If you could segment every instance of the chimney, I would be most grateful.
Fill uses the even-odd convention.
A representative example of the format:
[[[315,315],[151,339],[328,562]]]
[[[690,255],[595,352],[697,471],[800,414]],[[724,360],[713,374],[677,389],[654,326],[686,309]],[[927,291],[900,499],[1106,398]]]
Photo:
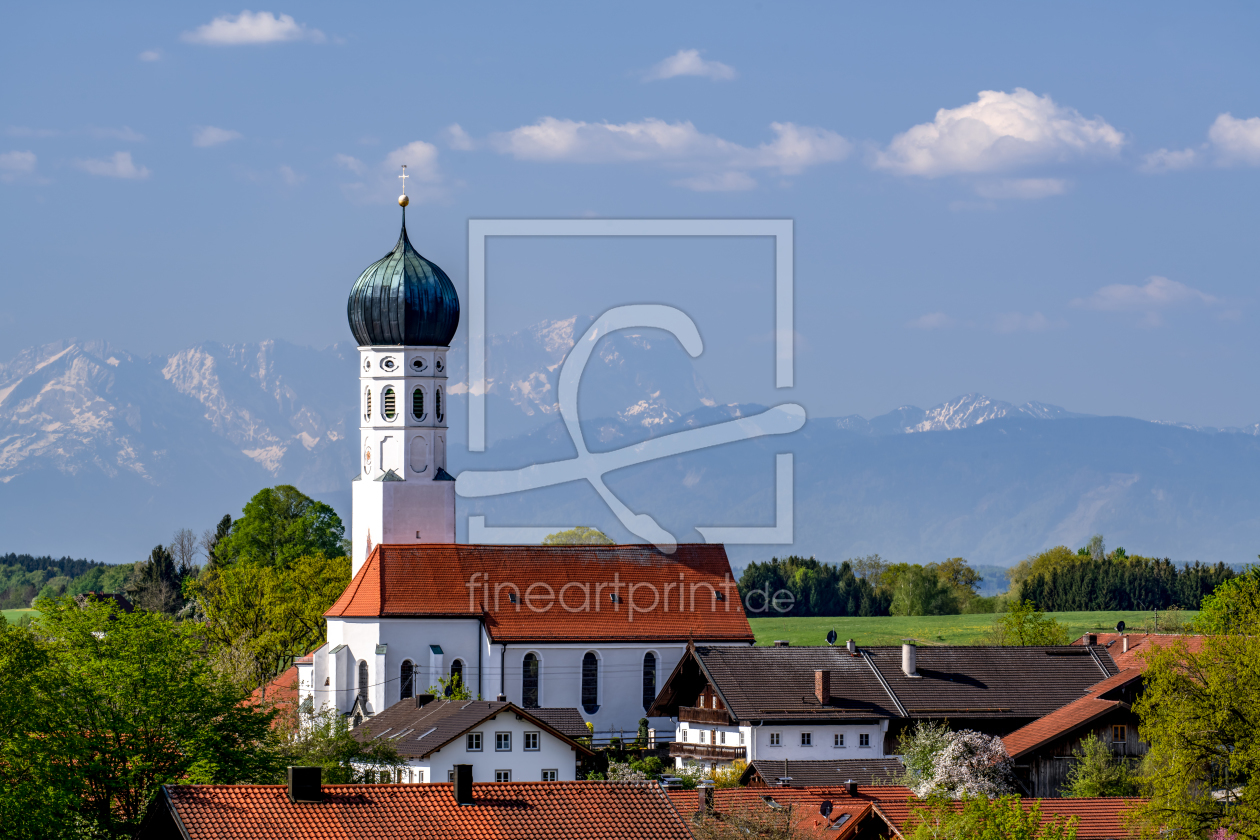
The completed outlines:
[[[780,647],[789,647],[791,643],[787,640],[775,640],[772,645],[777,648]]]
[[[847,649],[850,655],[856,655],[857,651],[857,647],[854,639],[850,638],[846,644]]]
[[[902,669],[906,676],[913,677],[917,676],[917,648],[912,644],[903,644],[902,649]]]
[[[422,708],[436,699],[434,694],[417,694],[415,697],[416,708]]]
[[[323,801],[321,781],[321,767],[310,767],[288,766],[287,771],[287,792],[289,800],[293,803],[317,803]]]
[[[846,781],[845,787],[847,794],[851,797],[856,797],[857,793],[857,782],[851,779]]]
[[[498,694],[496,697],[496,702],[507,702],[506,694]]]
[[[1087,645],[1094,646],[1098,644],[1098,638],[1097,634],[1092,633],[1086,635],[1086,641]]]
[[[697,786],[697,809],[696,816],[699,818],[712,815],[714,804],[714,787],[708,783],[703,783]]]
[[[1122,642],[1122,653],[1127,653],[1129,648],[1129,639],[1128,635],[1123,635],[1121,640]]]
[[[815,670],[815,694],[820,704],[826,705],[830,702],[831,696],[831,672],[823,670]]]
[[[473,777],[473,766],[469,764],[454,764],[455,775],[454,790],[457,805],[470,805],[474,804],[472,789]]]

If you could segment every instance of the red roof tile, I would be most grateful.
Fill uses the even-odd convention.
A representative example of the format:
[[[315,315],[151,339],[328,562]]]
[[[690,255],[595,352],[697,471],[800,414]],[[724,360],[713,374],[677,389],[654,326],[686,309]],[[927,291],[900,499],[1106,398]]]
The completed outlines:
[[[379,840],[383,838],[424,838],[430,840],[529,840],[533,838],[581,840],[692,840],[687,826],[658,784],[613,782],[473,784],[474,805],[456,805],[451,783],[387,785],[324,785],[324,803],[292,804],[283,785],[166,786],[163,794],[191,840]]]
[[[265,686],[251,692],[250,701],[256,703],[261,703],[264,699],[271,704],[296,707],[298,700],[298,685],[299,677],[297,667],[293,665]]]
[[[1004,746],[1011,757],[1016,758],[1073,731],[1116,709],[1128,708],[1130,704],[1117,700],[1102,699],[1104,695],[1141,678],[1141,670],[1137,668],[1128,668],[1089,688],[1088,695],[1064,706],[1014,731],[1003,738]]]
[[[378,545],[340,598],[327,612],[326,617],[483,617],[493,641],[548,641],[610,639],[651,639],[659,641],[754,641],[722,545],[682,544],[669,556],[648,545],[598,546],[507,546],[442,544],[409,546]]]
[[[843,840],[854,835],[865,818],[871,814],[871,802],[858,798],[847,797],[842,788],[772,788],[733,788],[714,790],[713,809],[717,817],[747,809],[792,806],[795,829],[814,837],[830,840]],[[668,793],[679,814],[687,819],[699,811],[700,793],[696,790],[673,790]],[[820,807],[824,801],[832,801],[833,809],[828,819],[821,816]]]
[[[1201,649],[1206,637],[1201,635],[1184,634],[1114,633],[1096,634],[1098,646],[1105,646],[1120,669],[1135,668],[1143,668],[1145,654],[1156,647],[1172,644],[1178,641],[1184,641],[1191,652],[1196,653]],[[1088,634],[1072,642],[1072,645],[1085,645]],[[1127,652],[1122,652],[1124,646],[1122,640],[1123,636],[1128,636],[1129,644]]]
[[[1077,840],[1115,840],[1136,835],[1124,824],[1127,813],[1145,803],[1146,799],[1102,798],[1054,798],[1030,799],[1020,801],[1026,810],[1036,803],[1040,804],[1043,823],[1048,823],[1058,815],[1066,818],[1077,817]],[[899,834],[904,834],[911,811],[921,803],[912,798],[899,800],[878,800],[874,810],[896,829]],[[961,804],[954,802],[955,809]]]

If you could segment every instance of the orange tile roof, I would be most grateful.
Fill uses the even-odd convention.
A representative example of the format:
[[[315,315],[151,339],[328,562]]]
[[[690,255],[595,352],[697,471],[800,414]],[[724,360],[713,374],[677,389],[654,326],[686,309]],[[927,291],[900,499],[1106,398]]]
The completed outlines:
[[[378,545],[337,602],[324,614],[329,617],[483,617],[493,641],[635,640],[680,641],[753,641],[753,637],[722,545],[682,544],[669,556],[648,545],[598,546],[506,546],[441,544],[437,545]],[[687,597],[681,604],[680,589]]]
[[[693,840],[687,826],[657,783],[609,782],[510,783],[473,784],[474,805],[457,805],[451,783],[384,785],[324,785],[325,802],[292,804],[283,785],[164,786],[163,795],[190,840],[367,840],[422,837],[428,840],[523,840],[561,837],[570,840]]]
[[[1068,818],[1076,817],[1078,821],[1076,837],[1080,840],[1117,840],[1135,835],[1125,824],[1126,813],[1146,803],[1146,799],[1102,798],[1051,798],[1035,799],[1027,798],[1020,801],[1023,808],[1030,809],[1033,803],[1040,803],[1043,824],[1047,823],[1057,816]],[[903,836],[911,811],[921,803],[912,798],[908,800],[880,800],[875,803],[875,812],[894,828],[899,836]],[[954,808],[960,807],[960,803],[954,802]]]
[[[1090,688],[1088,695],[1064,706],[1014,731],[1003,738],[1003,744],[1011,758],[1017,758],[1078,728],[1085,725],[1114,710],[1129,708],[1129,704],[1120,700],[1104,699],[1103,695],[1141,678],[1141,670],[1137,668],[1127,668]]]
[[[1120,669],[1144,667],[1144,658],[1146,653],[1154,648],[1184,640],[1191,653],[1198,653],[1207,637],[1200,635],[1187,634],[1113,633],[1096,634],[1098,646],[1105,646]],[[1085,645],[1088,634],[1072,642],[1072,645]],[[1123,646],[1122,637],[1128,635],[1129,645],[1127,652],[1122,652]]]
[[[261,703],[264,699],[271,704],[287,707],[296,707],[298,700],[298,684],[299,678],[297,666],[292,666],[265,686],[254,690],[250,695],[249,701],[253,703]]]
[[[793,806],[794,828],[808,835],[825,840],[845,840],[857,833],[859,826],[872,812],[871,802],[858,798],[848,797],[842,788],[731,788],[715,790],[713,807],[716,817],[746,809],[772,807],[771,802],[778,806]],[[688,819],[700,809],[698,790],[673,790],[668,793],[678,814]],[[833,810],[827,819],[821,815],[820,806],[825,800],[833,803]]]

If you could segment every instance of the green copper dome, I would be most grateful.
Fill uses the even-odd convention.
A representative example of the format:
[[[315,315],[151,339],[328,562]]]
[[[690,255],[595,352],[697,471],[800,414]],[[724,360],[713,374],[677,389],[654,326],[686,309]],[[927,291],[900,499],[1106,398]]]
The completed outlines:
[[[388,254],[368,267],[354,284],[348,300],[347,311],[350,328],[359,346],[381,345],[448,346],[459,324],[460,306],[454,285],[442,269],[419,254],[410,243],[406,229],[404,222],[397,244]]]

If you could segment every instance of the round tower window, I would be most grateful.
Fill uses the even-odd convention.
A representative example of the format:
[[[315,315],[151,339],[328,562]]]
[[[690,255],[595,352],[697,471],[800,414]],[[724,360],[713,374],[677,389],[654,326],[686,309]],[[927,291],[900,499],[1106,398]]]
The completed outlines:
[[[418,357],[413,359],[411,363],[411,367],[416,371],[423,371],[426,367],[425,361],[421,358]]]
[[[440,372],[443,370],[444,366],[443,360],[440,357],[436,359],[435,364],[436,369]]]
[[[386,387],[382,394],[382,415],[386,421],[390,421],[394,420],[396,416],[395,393],[393,387]]]
[[[381,366],[384,370],[388,371],[392,371],[395,367],[395,363],[394,359],[388,357],[381,361]]]
[[[368,358],[364,358],[364,371],[369,370],[371,366],[371,360]]]

